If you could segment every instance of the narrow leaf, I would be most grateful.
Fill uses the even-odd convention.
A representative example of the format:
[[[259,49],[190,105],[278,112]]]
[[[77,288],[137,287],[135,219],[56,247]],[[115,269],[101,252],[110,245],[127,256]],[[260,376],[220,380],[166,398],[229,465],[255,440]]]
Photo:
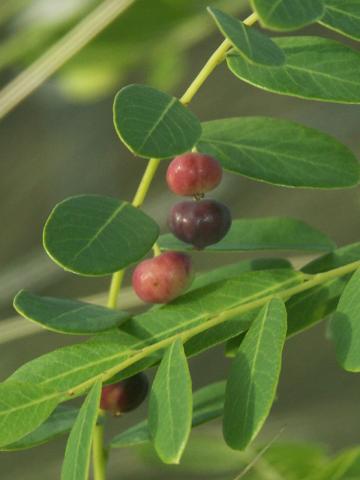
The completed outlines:
[[[235,53],[228,56],[228,66],[233,73],[242,80],[255,86],[271,92],[314,100],[343,103],[360,104],[360,53],[336,41],[320,37],[302,36],[300,37],[285,37],[274,39],[275,43],[284,51],[286,58],[285,65],[277,67],[262,66],[249,63],[241,56]]]
[[[354,186],[359,182],[359,162],[350,150],[335,139],[319,131],[285,120],[262,117],[243,117],[211,121],[203,124],[203,134],[197,145],[199,151],[215,156],[226,170],[257,180],[287,187],[318,188],[341,188]]]
[[[274,299],[262,309],[250,328],[239,348],[238,353],[232,364],[226,390],[224,413],[224,432],[225,440],[231,448],[242,450],[246,448],[258,433],[265,421],[270,411],[274,399],[280,373],[282,352],[286,336],[286,311],[283,302],[278,299]]]
[[[99,276],[110,274],[130,265],[144,257],[152,247],[158,237],[159,227],[151,218],[138,209],[127,203],[114,198],[95,195],[80,195],[82,196],[71,197],[58,204],[51,213],[44,228],[44,247],[51,258],[64,269],[83,275]]]
[[[18,441],[0,448],[3,451],[14,451],[28,449],[35,447],[48,442],[57,437],[70,431],[74,423],[79,411],[78,409],[67,407],[60,405],[54,411],[46,421],[35,430]]]
[[[61,476],[61,480],[87,480],[89,475],[90,459],[93,431],[95,427],[98,416],[102,382],[97,381],[92,388],[85,400],[80,410],[72,429],[67,443]]]
[[[252,0],[252,5],[259,17],[262,24],[266,27],[274,30],[287,31],[301,28],[316,21],[323,15],[324,9],[323,0]]]
[[[278,66],[284,64],[285,60],[285,56],[281,49],[268,37],[255,28],[246,26],[243,22],[213,7],[208,7],[208,10],[221,32],[246,59],[252,62],[264,65],[269,65]]]
[[[120,90],[114,100],[114,120],[115,128],[121,140],[134,154],[148,158],[167,158],[191,150],[201,133],[201,126],[199,120],[175,98],[148,86],[138,85],[130,85]]]
[[[326,251],[335,248],[335,243],[325,235],[312,227],[301,221],[290,218],[283,218],[270,217],[266,218],[262,218],[240,219],[234,220],[230,230],[223,240],[207,248],[208,251],[222,252],[233,251],[281,250],[316,251]],[[177,251],[193,250],[192,246],[179,240],[171,234],[164,234],[159,239],[159,245],[162,250],[179,250]]]
[[[10,381],[0,384],[0,447],[5,446],[18,440],[33,431],[47,419],[60,401],[60,395],[52,390],[44,386],[27,383]]]
[[[360,4],[358,0],[325,0],[325,13],[319,22],[326,27],[360,42]]]
[[[183,346],[180,340],[176,340],[167,350],[161,363],[156,375],[151,392],[149,403],[149,426],[150,432],[155,449],[159,457],[164,463],[175,464],[179,462],[187,443],[191,428],[192,418],[192,403],[191,378]]]

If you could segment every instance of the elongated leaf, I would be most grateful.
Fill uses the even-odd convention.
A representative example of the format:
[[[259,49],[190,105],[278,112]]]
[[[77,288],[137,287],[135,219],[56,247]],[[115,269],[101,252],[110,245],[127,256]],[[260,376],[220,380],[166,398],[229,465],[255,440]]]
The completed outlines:
[[[266,67],[246,62],[240,55],[232,54],[228,56],[228,66],[235,75],[246,82],[268,91],[276,93],[314,100],[343,103],[351,103],[356,104],[360,103],[360,53],[336,41],[324,38],[307,36],[300,37],[286,37],[274,39],[275,43],[284,51],[286,58],[286,63],[279,67]]]
[[[325,13],[320,22],[324,26],[336,31],[353,39],[360,41],[360,4],[358,0],[325,0]]]
[[[201,133],[201,126],[199,120],[175,98],[148,86],[138,85],[130,85],[119,91],[115,98],[114,105],[114,124],[119,137],[130,150],[137,155],[148,158],[167,158],[191,150]]]
[[[173,464],[179,463],[187,443],[191,428],[192,420],[192,393],[191,378],[183,346],[180,340],[176,340],[166,351],[155,377],[151,392],[149,403],[149,428],[151,437],[157,454],[164,463]]]
[[[64,460],[61,475],[61,480],[87,480],[89,473],[91,448],[93,433],[98,416],[102,382],[98,381],[94,385],[85,400],[81,408],[71,431],[66,448]]]
[[[320,18],[324,12],[323,0],[251,0],[252,5],[259,17],[263,25],[268,28],[275,30],[286,31],[298,29],[312,23]]]
[[[224,437],[230,447],[241,450],[246,448],[258,433],[265,421],[270,411],[274,399],[280,372],[282,352],[286,336],[286,311],[283,302],[278,299],[273,299],[262,309],[246,335],[233,362],[226,389],[224,412]]]
[[[60,395],[53,390],[43,386],[20,382],[14,382],[13,381],[0,384],[0,447],[5,446],[18,440],[34,430],[45,421],[60,401]]]
[[[354,274],[345,288],[341,296],[337,309],[330,322],[331,337],[334,342],[337,359],[343,368],[348,371],[356,372],[360,371],[360,298],[359,294],[360,288],[360,268]]]
[[[49,330],[57,332],[75,334],[92,334],[108,330],[121,325],[125,321],[130,318],[130,314],[119,310],[115,310],[79,301],[39,296],[23,290],[16,295],[14,302],[14,306],[18,313],[24,317],[39,324]]]
[[[333,138],[319,131],[285,120],[262,117],[245,117],[225,119],[203,123],[203,134],[197,145],[199,151],[213,155],[219,160],[225,169],[233,173],[243,175],[253,179],[287,187],[336,188],[342,188],[356,185],[359,180],[359,165],[357,160],[350,150]]]
[[[29,362],[18,369],[10,378],[11,380],[24,381],[46,385],[62,391],[71,390],[84,382],[92,379],[116,366],[121,370],[121,365],[137,352],[168,338],[172,338],[180,333],[185,332],[226,311],[275,293],[303,282],[303,275],[287,269],[274,270],[245,273],[227,281],[222,281],[188,293],[170,304],[155,310],[151,310],[130,319],[120,330],[99,334],[86,342],[61,348]],[[248,328],[248,319],[241,323],[235,314],[236,324],[232,330],[231,319],[227,320],[222,329],[216,333],[214,326],[210,339],[203,333],[193,337],[186,345],[187,355],[194,355],[210,347],[227,339]],[[154,363],[159,358],[155,354]]]
[[[318,468],[309,475],[308,480],[356,480],[360,474],[360,447],[354,447],[346,450],[337,455],[333,460],[322,466],[322,468]]]
[[[312,227],[301,221],[291,218],[287,218],[267,217],[269,218],[260,218],[242,219],[234,220],[230,230],[223,240],[207,248],[207,250],[220,252],[233,251],[279,250],[323,251],[326,251],[335,248],[335,243],[325,235]],[[162,250],[193,250],[192,246],[179,240],[171,234],[165,234],[160,237],[158,242]]]
[[[281,49],[268,37],[255,28],[246,26],[243,22],[213,7],[208,7],[208,11],[212,16],[221,32],[246,59],[252,62],[264,65],[274,65],[278,66],[284,64],[285,60],[285,56]]]
[[[145,256],[152,247],[158,237],[159,229],[156,223],[149,217],[141,211],[128,203],[120,201],[115,198],[93,195],[80,195],[82,196],[71,197],[58,204],[51,213],[44,228],[44,247],[51,258],[63,268],[78,274],[96,276],[110,274],[130,265]]]
[[[225,389],[225,382],[217,382],[202,388],[194,393],[193,398],[193,406],[192,427],[195,427],[214,419],[218,417],[222,414],[223,408]],[[119,448],[132,447],[136,445],[144,444],[150,442],[150,434],[147,420],[143,421],[114,437],[110,444],[111,448]]]
[[[77,409],[60,405],[54,411],[46,421],[35,430],[18,441],[3,447],[0,450],[5,451],[14,451],[28,449],[35,447],[48,442],[53,439],[70,431],[80,410]]]

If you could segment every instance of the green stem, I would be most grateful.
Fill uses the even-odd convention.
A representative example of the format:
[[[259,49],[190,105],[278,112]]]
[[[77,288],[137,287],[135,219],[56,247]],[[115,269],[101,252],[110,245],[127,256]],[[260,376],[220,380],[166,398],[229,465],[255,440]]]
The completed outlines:
[[[99,419],[100,421],[95,427],[93,435],[93,470],[94,480],[106,480],[106,452],[104,448],[104,426],[102,420],[103,420],[104,412],[101,410],[99,410]]]

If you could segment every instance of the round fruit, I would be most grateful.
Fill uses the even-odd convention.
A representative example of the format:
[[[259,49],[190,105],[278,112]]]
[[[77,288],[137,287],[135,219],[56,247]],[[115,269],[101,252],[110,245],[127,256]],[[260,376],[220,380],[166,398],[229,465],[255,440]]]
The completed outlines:
[[[190,152],[176,157],[171,161],[168,168],[166,177],[168,185],[171,191],[181,196],[197,196],[213,190],[220,182],[222,178],[222,168],[219,162],[214,158],[208,155],[194,152]]]
[[[135,293],[144,301],[150,303],[167,303],[177,297],[191,284],[192,274],[191,258],[185,254],[177,252],[167,252],[155,257],[142,262],[135,268],[132,278],[132,283]]]
[[[201,249],[218,242],[224,237],[229,230],[231,225],[231,215],[229,209],[223,204],[213,200],[203,200],[196,202],[190,201],[186,201],[178,203],[172,208],[168,221],[170,230],[179,239],[187,243],[193,244],[196,248]]]
[[[110,412],[114,415],[118,415],[135,409],[143,402],[147,394],[149,386],[147,376],[143,373],[139,373],[134,376],[126,379],[116,384],[104,386],[102,390],[100,405],[100,408]]]

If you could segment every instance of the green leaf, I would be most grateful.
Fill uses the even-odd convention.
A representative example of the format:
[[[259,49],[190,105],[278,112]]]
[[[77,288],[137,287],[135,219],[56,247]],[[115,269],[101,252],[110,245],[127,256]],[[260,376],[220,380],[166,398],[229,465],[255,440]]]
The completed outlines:
[[[354,447],[354,448],[348,449],[338,455],[330,462],[322,468],[317,468],[306,480],[354,480],[360,477],[360,447]]]
[[[360,269],[355,272],[346,286],[341,296],[336,312],[331,319],[330,326],[331,337],[334,342],[337,359],[341,366],[347,371],[356,372],[360,371],[360,298],[359,294],[360,288]]]
[[[211,121],[203,124],[203,134],[197,145],[199,151],[215,156],[221,163],[225,170],[261,181],[287,187],[318,188],[341,188],[355,186],[359,180],[359,164],[356,158],[350,150],[335,139],[319,131],[285,120],[262,117],[243,117]]]
[[[193,406],[192,427],[195,427],[214,419],[218,417],[222,414],[223,408],[225,389],[225,382],[216,382],[200,389],[193,394]],[[147,421],[143,421],[114,437],[110,444],[110,448],[125,448],[150,442],[150,434]]]
[[[159,234],[159,227],[151,218],[138,209],[127,203],[114,198],[95,195],[82,195],[71,197],[58,204],[51,213],[44,228],[44,247],[51,258],[58,264],[66,270],[83,275],[98,276],[110,274],[128,266],[143,258],[153,246]]]
[[[166,351],[155,377],[150,396],[149,405],[149,428],[151,437],[156,451],[161,460],[165,463],[170,464],[178,464],[186,446],[191,429],[192,419],[192,385],[191,378],[183,346],[180,340],[176,340]]]
[[[283,302],[278,299],[273,299],[263,308],[249,329],[232,364],[226,390],[224,413],[224,436],[226,441],[231,448],[242,450],[246,448],[258,433],[265,421],[270,411],[274,399],[280,373],[282,352],[286,336],[286,311]]]
[[[324,26],[360,42],[360,4],[358,0],[325,0],[325,13],[320,22]]]
[[[336,245],[327,236],[303,222],[292,218],[270,217],[266,218],[260,218],[242,219],[234,220],[230,230],[223,240],[207,248],[208,251],[222,252],[233,251],[281,250],[318,251],[325,251],[333,249]],[[162,250],[193,250],[193,246],[183,243],[171,234],[164,234],[159,239],[159,245]]]
[[[265,67],[247,62],[240,55],[233,53],[228,56],[228,65],[230,69],[237,77],[250,84],[268,91],[284,95],[288,95],[306,99],[332,102],[356,104],[360,103],[360,53],[336,41],[319,37],[303,36],[301,37],[286,37],[274,39],[275,43],[284,51],[286,58],[286,63],[279,67]]]
[[[60,405],[54,411],[46,421],[35,430],[19,440],[3,447],[0,450],[5,451],[14,451],[28,449],[41,445],[48,442],[53,439],[70,431],[74,423],[79,411],[78,409],[67,407]]]
[[[248,60],[257,64],[278,66],[284,64],[285,60],[285,56],[281,49],[269,38],[254,27],[248,27],[241,21],[213,7],[207,7],[209,11],[222,34],[232,43],[236,50]]]
[[[120,90],[115,98],[113,111],[115,128],[122,142],[135,154],[146,158],[167,158],[191,150],[201,133],[201,126],[199,120],[186,108],[176,98],[148,86],[138,85],[130,85]]]
[[[252,0],[251,2],[254,9],[258,15],[263,26],[270,29],[282,31],[296,30],[314,22],[322,17],[324,10],[323,0]]]
[[[169,304],[155,310],[150,310],[132,318],[120,329],[96,335],[86,342],[61,348],[32,360],[18,369],[8,380],[27,381],[48,386],[63,392],[73,389],[115,367],[121,372],[123,363],[129,368],[129,359],[149,346],[153,346],[165,339],[174,337],[180,333],[185,333],[224,312],[296,285],[303,281],[303,275],[287,269],[258,271],[244,273],[233,279],[222,281],[188,293]],[[221,325],[195,336],[185,344],[187,355],[194,355],[228,339],[247,329],[249,324],[247,319],[243,319],[234,313],[234,324],[230,318]],[[153,358],[154,364],[159,360],[160,350]]]
[[[5,446],[18,440],[33,431],[47,419],[60,401],[60,395],[52,390],[44,386],[27,383],[12,381],[0,384],[0,447]]]
[[[61,475],[61,480],[87,480],[89,474],[91,449],[93,433],[98,416],[101,391],[102,386],[101,381],[97,381],[93,386],[85,400],[80,410],[72,429],[67,443]]]
[[[93,334],[111,329],[120,325],[130,318],[130,314],[119,310],[115,310],[92,304],[74,300],[39,296],[23,290],[14,297],[14,306],[17,312],[25,318],[38,324],[49,330],[62,333],[73,334]]]

